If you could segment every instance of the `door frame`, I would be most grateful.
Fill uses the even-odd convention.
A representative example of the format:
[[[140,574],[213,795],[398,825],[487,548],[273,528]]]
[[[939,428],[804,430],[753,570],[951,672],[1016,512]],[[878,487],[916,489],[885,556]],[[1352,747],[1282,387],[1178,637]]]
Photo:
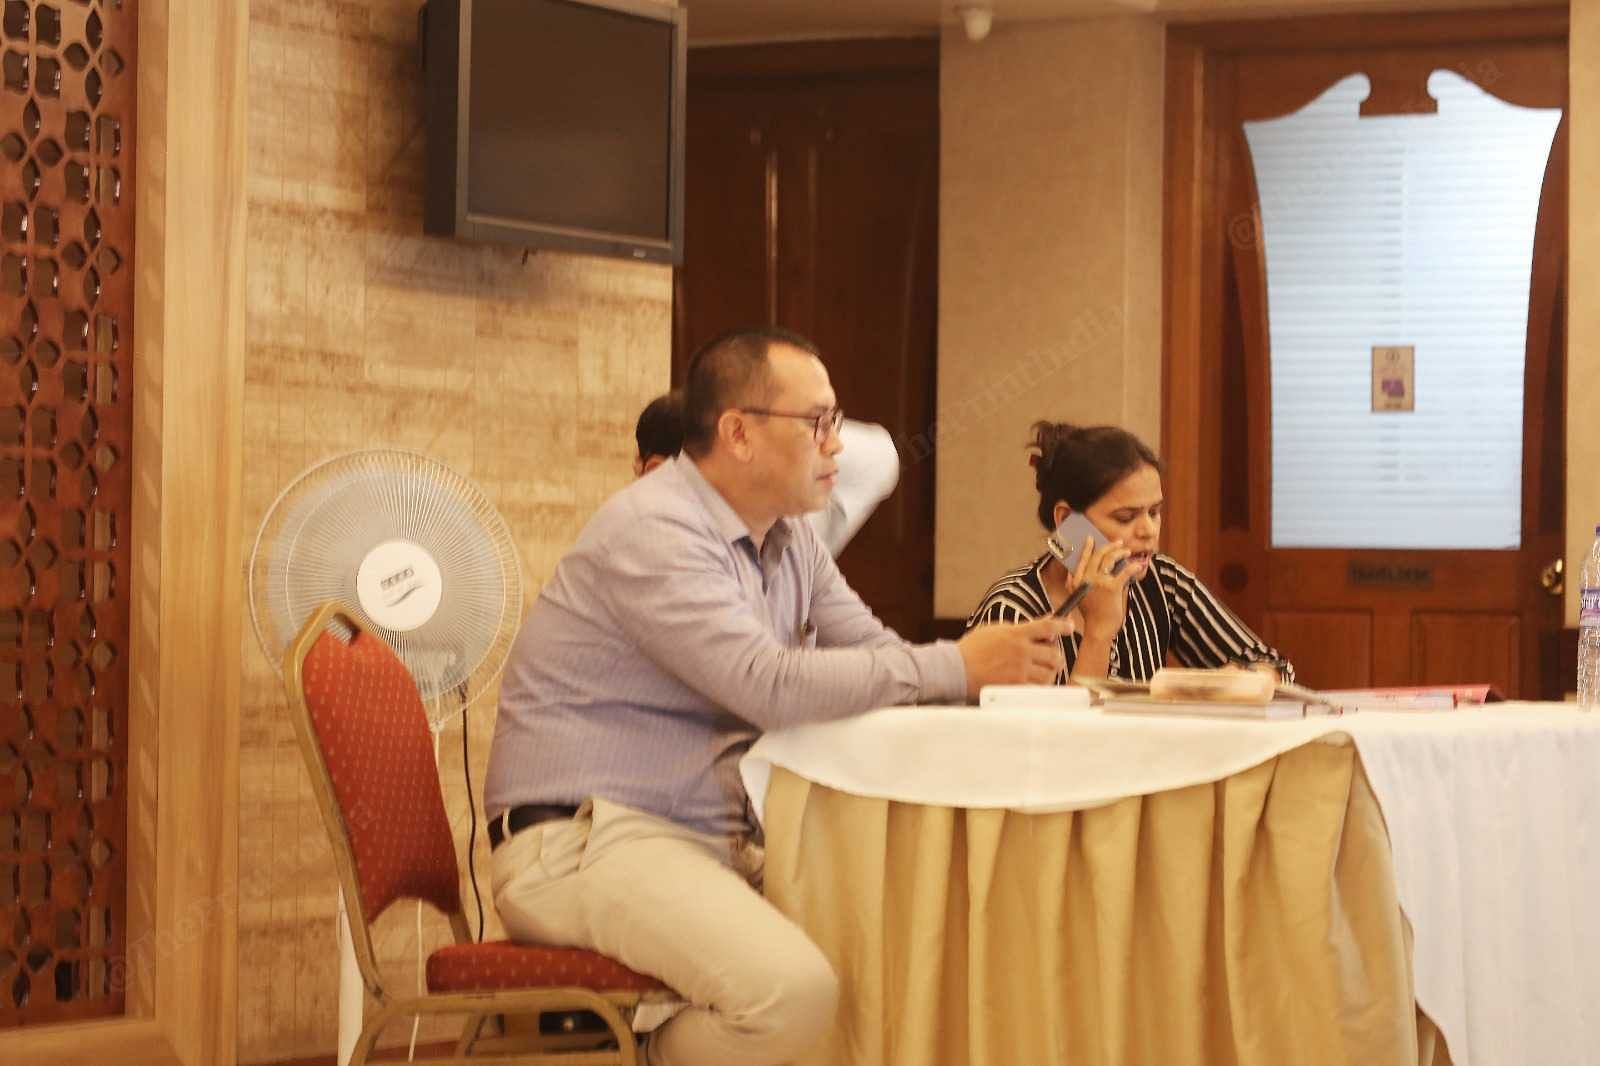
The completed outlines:
[[[1222,476],[1226,429],[1219,415],[1227,387],[1225,361],[1224,259],[1230,252],[1229,234],[1212,224],[1227,190],[1219,163],[1224,142],[1223,66],[1237,54],[1345,48],[1568,40],[1570,18],[1565,6],[1511,10],[1432,14],[1328,16],[1173,25],[1168,28],[1166,55],[1166,138],[1163,203],[1163,303],[1162,438],[1167,515],[1163,531],[1164,549],[1187,562],[1204,581],[1222,586],[1223,494],[1231,489]],[[1251,479],[1270,478],[1270,465],[1251,463]],[[1249,499],[1265,501],[1267,484],[1249,484]]]

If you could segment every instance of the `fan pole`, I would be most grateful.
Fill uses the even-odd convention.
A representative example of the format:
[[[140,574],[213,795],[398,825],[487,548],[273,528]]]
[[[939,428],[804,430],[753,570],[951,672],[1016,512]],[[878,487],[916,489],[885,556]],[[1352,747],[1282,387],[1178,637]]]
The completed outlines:
[[[340,965],[338,994],[338,1018],[337,1059],[339,1066],[349,1066],[363,1023],[363,984],[356,958],[343,890],[339,891],[337,911],[338,941]]]

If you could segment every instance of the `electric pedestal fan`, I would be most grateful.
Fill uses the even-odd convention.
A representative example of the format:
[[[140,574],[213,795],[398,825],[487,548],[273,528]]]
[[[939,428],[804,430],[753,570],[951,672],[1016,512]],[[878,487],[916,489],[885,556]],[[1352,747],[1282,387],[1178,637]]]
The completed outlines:
[[[521,613],[521,572],[516,550],[505,522],[476,487],[446,466],[420,454],[397,450],[363,450],[336,456],[306,469],[277,497],[263,520],[251,554],[248,579],[252,623],[266,657],[280,672],[283,653],[311,613],[328,600],[337,599],[373,628],[397,653],[417,683],[437,746],[440,729],[493,686],[516,633]],[[341,891],[338,910],[340,955],[338,1063],[347,1064],[361,1027],[363,992]]]

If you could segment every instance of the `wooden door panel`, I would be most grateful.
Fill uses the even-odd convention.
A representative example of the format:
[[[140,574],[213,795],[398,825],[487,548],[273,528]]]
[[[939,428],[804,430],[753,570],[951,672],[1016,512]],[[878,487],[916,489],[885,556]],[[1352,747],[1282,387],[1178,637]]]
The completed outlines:
[[[1526,107],[1560,107],[1565,105],[1567,52],[1564,41],[1531,42],[1510,49],[1502,43],[1398,49],[1387,53],[1374,49],[1314,53],[1310,61],[1305,53],[1252,56],[1249,62],[1238,67],[1239,102],[1237,116],[1244,121],[1278,117],[1300,109],[1338,81],[1356,72],[1368,76],[1373,89],[1362,107],[1362,115],[1432,113],[1438,107],[1426,89],[1427,75],[1435,70],[1449,71],[1472,81],[1510,103]]]
[[[1476,610],[1486,601],[1515,603],[1522,595],[1522,582],[1515,565],[1515,553],[1499,551],[1445,551],[1361,549],[1280,549],[1273,552],[1267,593],[1273,609],[1285,609],[1296,603],[1319,608],[1358,606],[1376,610],[1391,609]]]
[[[1530,287],[1527,361],[1524,386],[1522,551],[1520,557],[1523,602],[1522,695],[1531,699],[1546,694],[1548,686],[1542,676],[1545,646],[1564,626],[1563,599],[1543,588],[1539,573],[1547,563],[1564,555],[1565,539],[1566,421],[1566,246],[1570,115],[1564,115],[1552,143],[1537,219]]]
[[[694,349],[729,328],[775,320],[773,262],[769,261],[769,230],[774,220],[780,159],[774,117],[766,101],[733,87],[710,86],[693,90],[686,112],[686,149],[685,262],[675,272],[674,327],[674,381],[680,381]]]
[[[886,426],[902,442],[924,431],[935,419],[938,163],[938,108],[920,84],[908,82],[870,87],[841,85],[818,118],[814,154],[815,226],[808,240],[816,264],[807,293],[813,305],[811,333],[829,356],[830,373],[841,403],[852,416]],[[840,562],[853,587],[892,626],[915,637],[925,625],[931,589],[934,499],[930,463],[902,454],[901,485],[851,543]]]
[[[1370,611],[1274,611],[1267,614],[1263,635],[1267,642],[1295,663],[1298,683],[1317,689],[1363,688],[1372,685],[1373,629]]]
[[[674,379],[681,382],[687,359],[699,345],[732,326],[767,323],[794,329],[818,342],[842,406],[851,417],[882,424],[899,443],[925,431],[935,414],[937,284],[938,41],[928,40],[705,48],[690,50],[685,261],[675,280]],[[846,579],[886,623],[913,640],[928,636],[932,623],[933,459],[911,463],[903,453],[899,486],[839,557]]]
[[[1294,659],[1306,683],[1396,685],[1491,680],[1513,696],[1538,692],[1541,634],[1560,627],[1560,602],[1539,589],[1539,568],[1561,554],[1564,525],[1564,427],[1567,123],[1563,118],[1551,147],[1534,235],[1524,380],[1522,548],[1510,551],[1277,549],[1271,544],[1272,392],[1268,284],[1256,180],[1242,122],[1291,114],[1351,73],[1364,73],[1373,85],[1361,114],[1424,114],[1436,109],[1425,88],[1431,71],[1447,69],[1520,106],[1567,107],[1565,20],[1509,13],[1449,23],[1461,31],[1421,42],[1401,18],[1329,20],[1341,33],[1290,33],[1295,20],[1228,29],[1174,30],[1175,113],[1192,128],[1169,138],[1169,245],[1197,253],[1168,273],[1169,351],[1166,432],[1171,440],[1189,442],[1196,457],[1174,456],[1170,476],[1195,479],[1195,489],[1174,486],[1172,497],[1195,501],[1196,568],[1228,597],[1230,604]]]
[[[1521,692],[1521,620],[1513,613],[1419,612],[1412,616],[1412,660],[1417,685],[1488,682],[1504,693]]]

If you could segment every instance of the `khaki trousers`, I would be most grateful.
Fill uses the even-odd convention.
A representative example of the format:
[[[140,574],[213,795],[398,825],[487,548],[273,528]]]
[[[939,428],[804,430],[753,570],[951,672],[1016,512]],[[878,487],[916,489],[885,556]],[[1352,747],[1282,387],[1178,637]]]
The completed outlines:
[[[725,837],[706,835],[632,808],[597,798],[582,805],[573,819],[540,823],[515,834],[492,853],[492,894],[498,912],[511,939],[595,950],[662,981],[690,1004],[648,1038],[645,1056],[649,1066],[778,1066],[808,1049],[834,1020],[839,982],[825,957],[800,929],[757,892],[763,859],[760,847]]]

